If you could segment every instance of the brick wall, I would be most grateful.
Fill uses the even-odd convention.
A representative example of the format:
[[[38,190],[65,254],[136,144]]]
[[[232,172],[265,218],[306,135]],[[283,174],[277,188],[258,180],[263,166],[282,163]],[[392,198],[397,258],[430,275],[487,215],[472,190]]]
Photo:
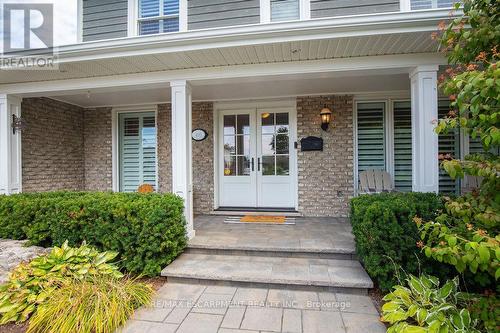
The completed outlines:
[[[157,127],[158,131],[157,136],[158,170],[158,187],[160,192],[171,192],[172,185],[171,142],[171,104],[158,104]]]
[[[353,100],[352,96],[316,96],[312,97],[297,97],[297,125],[298,139],[309,136],[321,136],[324,141],[324,151],[298,152],[298,183],[299,211],[306,216],[347,216],[349,211],[349,201],[353,194]],[[327,132],[321,130],[319,113],[325,104],[333,112],[331,124]]]
[[[112,190],[112,113],[110,108],[89,109],[85,110],[72,105],[45,98],[23,99],[22,114],[27,123],[27,128],[22,132],[23,156],[23,190],[28,192],[63,189],[76,190]],[[297,97],[297,127],[299,139],[311,135],[324,137],[324,152],[298,152],[298,173],[299,211],[306,216],[348,216],[348,201],[353,195],[353,96],[313,96],[315,97]],[[213,103],[209,102],[193,103],[193,128],[202,128],[208,131],[209,135],[207,139],[201,142],[193,142],[193,187],[194,209],[196,214],[205,214],[212,211],[214,196],[213,168],[214,164],[213,155],[214,134],[213,129]],[[171,190],[171,104],[160,104],[158,108],[158,134],[159,192],[167,192]],[[321,131],[319,112],[325,104],[333,110],[333,119],[328,132]]]
[[[213,211],[214,190],[213,177],[213,141],[213,103],[209,102],[194,102],[192,106],[192,128],[204,128],[208,133],[208,138],[204,141],[192,143],[193,169],[193,188],[194,214],[205,214]],[[171,137],[171,104],[162,104],[158,106],[158,117],[157,121],[158,133],[158,142],[159,168],[158,172],[159,180],[159,192],[171,192],[172,182]]]
[[[209,213],[213,210],[214,202],[214,154],[213,107],[213,103],[209,102],[195,102],[192,106],[192,125],[193,129],[198,128],[202,128],[208,132],[208,138],[200,142],[192,141],[193,161],[193,190],[194,210],[196,214],[204,214]]]
[[[84,124],[83,109],[79,107],[47,98],[25,98],[22,102],[22,117],[26,122],[26,127],[22,132],[22,179],[24,192],[36,192],[65,189],[70,190],[84,190],[84,147],[83,128]]]
[[[84,112],[84,166],[85,190],[104,191],[112,190],[112,108],[97,108],[95,109],[86,109]]]

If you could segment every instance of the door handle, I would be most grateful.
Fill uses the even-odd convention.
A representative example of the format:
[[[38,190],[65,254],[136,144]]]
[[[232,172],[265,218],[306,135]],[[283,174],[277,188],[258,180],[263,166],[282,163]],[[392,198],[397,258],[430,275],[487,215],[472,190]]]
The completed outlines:
[[[254,158],[251,158],[251,169],[253,173],[254,170]]]
[[[258,171],[260,171],[261,166],[260,157],[259,159],[258,157],[257,162]]]

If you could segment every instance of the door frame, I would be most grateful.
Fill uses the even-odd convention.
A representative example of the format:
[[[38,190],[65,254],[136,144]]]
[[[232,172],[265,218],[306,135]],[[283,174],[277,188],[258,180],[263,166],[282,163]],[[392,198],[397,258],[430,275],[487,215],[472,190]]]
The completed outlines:
[[[219,182],[220,176],[220,168],[221,162],[219,154],[220,135],[219,116],[220,112],[230,110],[235,110],[269,108],[275,108],[288,109],[290,113],[289,125],[290,127],[290,138],[291,142],[297,142],[297,110],[296,97],[291,98],[252,100],[220,101],[214,102],[213,112],[214,146],[213,144],[214,178],[214,209],[220,208],[220,199],[221,183]],[[293,197],[294,199],[293,208],[298,211],[298,158],[297,149],[293,149],[290,153],[290,171],[292,174],[292,186],[294,194]]]

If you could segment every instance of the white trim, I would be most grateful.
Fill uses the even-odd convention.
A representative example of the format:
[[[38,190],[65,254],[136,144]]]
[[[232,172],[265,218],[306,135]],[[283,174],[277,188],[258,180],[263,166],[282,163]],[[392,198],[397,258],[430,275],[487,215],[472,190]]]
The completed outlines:
[[[407,12],[411,11],[411,0],[400,0],[400,11],[403,12]]]
[[[128,29],[127,36],[129,37],[133,37],[137,36],[137,29],[138,7],[138,1],[140,0],[128,0],[128,6],[127,27],[127,31]]]
[[[271,22],[271,1],[269,0],[260,0],[260,23],[263,24],[267,24]]]
[[[179,30],[180,32],[184,32],[188,31],[188,0],[179,0]]]
[[[164,84],[176,80],[204,81],[221,79],[251,77],[262,77],[278,75],[315,73],[329,73],[349,71],[359,71],[385,69],[407,69],[423,64],[437,63],[446,65],[446,59],[442,54],[434,53],[420,53],[414,54],[375,56],[305,61],[294,61],[278,63],[226,66],[165,71],[95,77],[74,79],[6,84],[0,85],[0,91],[10,94],[48,93],[57,91],[68,92],[74,90],[86,91],[90,89],[94,90],[102,88],[112,88],[132,86],[142,86],[150,84]]]
[[[82,43],[83,41],[83,0],[77,0],[77,43]]]
[[[422,192],[432,192],[437,193],[439,189],[439,172],[438,149],[438,136],[434,131],[433,121],[438,118],[437,72],[440,67],[436,66],[418,66],[410,72],[411,87],[412,131],[412,190]]]
[[[21,118],[21,103],[22,99],[16,96],[0,94],[0,194],[5,194],[20,193],[22,190],[22,149],[21,132],[19,131],[13,134],[11,125],[13,114]]]
[[[219,191],[218,187],[219,181],[219,177],[218,173],[220,162],[219,164],[218,155],[219,134],[218,115],[216,104],[218,102],[213,102],[212,110],[213,120],[213,162],[214,185],[213,188],[213,208],[214,210],[219,208]]]
[[[120,176],[120,172],[119,167],[120,163],[119,142],[119,115],[122,114],[132,113],[155,112],[155,122],[157,137],[158,135],[158,105],[133,105],[117,107],[112,107],[112,190],[115,192],[119,192]],[[159,183],[158,174],[159,170],[158,142],[157,144],[156,151],[156,187],[158,190]]]
[[[311,19],[311,5],[310,0],[300,0],[300,20],[307,20]]]

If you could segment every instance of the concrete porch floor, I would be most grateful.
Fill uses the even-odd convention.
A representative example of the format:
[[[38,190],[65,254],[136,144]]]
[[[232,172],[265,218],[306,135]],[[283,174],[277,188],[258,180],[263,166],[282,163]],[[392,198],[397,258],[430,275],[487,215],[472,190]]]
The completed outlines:
[[[194,224],[196,235],[189,243],[189,249],[209,249],[214,248],[238,251],[273,251],[303,253],[329,254],[336,255],[355,255],[355,244],[351,226],[347,218],[324,217],[295,217],[295,225],[274,225],[253,223],[237,224],[223,223],[227,216],[219,216],[203,215],[195,217]]]

